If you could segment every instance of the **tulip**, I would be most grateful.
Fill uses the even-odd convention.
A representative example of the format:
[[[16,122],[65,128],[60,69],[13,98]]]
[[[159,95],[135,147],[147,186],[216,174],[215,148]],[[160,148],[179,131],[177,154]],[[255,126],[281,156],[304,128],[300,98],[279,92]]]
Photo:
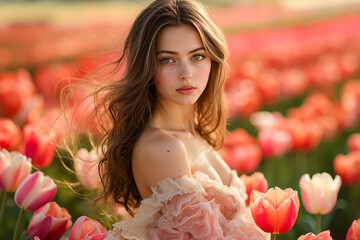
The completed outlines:
[[[259,144],[263,154],[266,157],[271,157],[278,156],[282,155],[290,150],[292,146],[292,141],[291,136],[288,132],[280,130],[272,129],[268,129],[266,130],[262,130],[259,132],[258,139]]]
[[[36,93],[36,88],[28,71],[24,69],[20,69],[12,72],[4,72],[0,73],[0,109],[1,115],[11,118],[16,117],[25,107],[31,100]]]
[[[354,220],[352,224],[348,230],[346,237],[346,239],[344,240],[359,240],[360,238],[360,219],[356,219],[358,220]]]
[[[301,177],[300,181],[301,195],[304,206],[307,211],[312,214],[327,214],[333,209],[336,202],[338,193],[341,186],[341,178],[337,175],[333,180],[331,176],[327,173],[316,173],[310,180],[309,174],[306,174]]]
[[[229,166],[230,168],[234,169],[239,172],[243,172],[247,173],[255,170],[260,162],[262,157],[260,149],[256,142],[255,138],[248,134],[244,129],[238,129],[226,135],[224,145],[222,149],[220,149],[219,153],[224,160]]]
[[[97,153],[97,149],[93,149],[89,152],[85,149],[83,148],[78,151],[77,155],[74,160],[75,170],[79,180],[85,187],[91,189],[95,189],[99,186],[100,180],[100,179],[98,171],[98,162],[99,158]]]
[[[99,222],[89,218],[85,216],[82,216],[77,219],[72,228],[70,232],[68,240],[78,240],[82,239],[91,240],[101,240],[105,238],[107,231]]]
[[[284,130],[289,132],[291,136],[293,145],[292,146],[292,150],[303,150],[308,151],[317,147],[321,140],[322,139],[323,131],[319,124],[314,121],[309,120],[305,121],[302,121],[296,118],[288,118],[282,123],[284,124],[280,127]]]
[[[35,211],[32,217],[28,227],[28,235],[32,238],[37,236],[42,240],[56,240],[60,239],[63,234],[69,229],[72,223],[71,221],[71,217],[66,209],[59,207],[56,202],[49,202],[42,207]]]
[[[319,235],[315,235],[312,233],[308,233],[304,235],[302,235],[296,240],[332,240],[332,237],[330,235],[330,231],[328,230],[326,231],[324,231],[318,234]]]
[[[321,229],[321,222],[320,214],[328,214],[334,207],[337,200],[337,196],[341,185],[341,178],[337,175],[333,181],[332,177],[327,173],[318,173],[312,176],[314,177],[311,180],[308,174],[303,175],[300,180],[301,195],[304,206],[307,211],[312,214],[316,214],[316,224],[315,231],[318,233]]]
[[[360,151],[360,133],[356,133],[352,134],[348,139],[347,142],[348,149],[351,151]]]
[[[50,138],[49,137],[49,132],[46,126],[44,126],[37,124],[27,124],[23,129],[23,138],[20,145],[19,150],[20,152],[28,157],[32,158],[33,165],[39,168],[44,168],[50,165],[53,159],[55,152],[55,147]]]
[[[57,187],[53,180],[50,177],[46,176],[40,171],[36,171],[36,172],[30,175],[22,182],[18,188],[15,193],[15,202],[19,207],[28,211],[34,211],[40,208],[53,199],[57,191]]]
[[[255,222],[263,231],[274,234],[284,233],[290,230],[294,224],[296,220],[300,204],[297,192],[289,188],[283,190],[277,187],[269,189],[266,193],[262,193],[256,190],[252,190],[250,197],[250,208],[252,216]]]
[[[26,178],[20,185],[16,191],[14,199],[16,204],[21,208],[17,221],[14,233],[14,240],[18,239],[18,237],[20,230],[21,220],[23,216],[25,210],[30,211],[34,211],[40,208],[53,199],[56,193],[57,188],[55,184],[51,178],[47,176],[44,176],[42,172],[37,171]]]
[[[22,155],[15,151],[10,153],[5,149],[0,150],[0,189],[5,191],[2,203],[0,215],[0,226],[2,221],[5,211],[7,204],[7,200],[10,192],[15,192],[18,187],[23,180],[30,174],[32,166],[31,160]]]
[[[0,189],[6,192],[15,192],[18,187],[23,180],[30,174],[32,168],[31,159],[15,151],[9,153],[5,148],[0,151]]]
[[[284,118],[281,113],[277,112],[272,112],[261,111],[257,112],[256,112],[251,115],[249,121],[250,119],[251,124],[255,126],[259,131],[265,129],[272,129],[276,128],[280,125]]]
[[[360,179],[360,152],[351,152],[347,155],[339,154],[335,157],[334,162],[334,169],[336,173],[340,176],[343,183],[348,185],[352,184],[356,184]]]
[[[247,174],[242,174],[240,178],[243,182],[246,188],[246,192],[249,197],[251,193],[253,191],[251,190],[256,190],[260,192],[265,193],[266,192],[268,188],[268,184],[267,181],[264,176],[263,173],[259,172],[256,172],[249,176],[245,175]],[[249,203],[249,198],[248,198],[246,202],[247,202],[247,206]]]
[[[0,149],[5,148],[9,150],[15,150],[17,147],[20,141],[21,135],[20,129],[11,119],[5,118],[0,118]]]

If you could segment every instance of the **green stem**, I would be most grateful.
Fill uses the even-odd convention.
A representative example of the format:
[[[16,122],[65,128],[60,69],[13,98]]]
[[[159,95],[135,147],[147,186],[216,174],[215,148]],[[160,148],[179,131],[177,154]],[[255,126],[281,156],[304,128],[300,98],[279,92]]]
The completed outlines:
[[[278,234],[275,234],[271,233],[271,240],[276,240],[276,235]]]
[[[18,240],[19,236],[18,238],[20,231],[20,229],[21,221],[25,211],[24,209],[21,209],[19,213],[19,214],[16,225],[14,235],[13,240]]]
[[[315,217],[316,222],[315,229],[315,234],[319,234],[321,230],[321,214],[316,214]]]
[[[0,217],[0,226],[2,226],[2,222],[5,212],[5,208],[6,210],[8,200],[9,194],[8,192],[5,192],[3,196],[3,200],[1,208]]]

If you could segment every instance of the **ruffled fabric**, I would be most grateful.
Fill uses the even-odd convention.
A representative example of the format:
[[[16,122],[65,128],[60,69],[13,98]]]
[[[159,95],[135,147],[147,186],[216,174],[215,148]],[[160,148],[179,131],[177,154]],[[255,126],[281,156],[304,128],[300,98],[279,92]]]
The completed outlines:
[[[152,188],[153,194],[148,198],[143,200],[133,219],[128,220],[124,220],[114,224],[113,230],[109,231],[105,239],[110,240],[120,239],[139,240],[160,240],[181,239],[185,240],[199,239],[234,240],[241,239],[256,240],[269,239],[269,235],[264,233],[257,227],[253,221],[249,210],[245,205],[245,201],[247,197],[244,186],[234,170],[232,177],[230,187],[224,185],[216,181],[212,180],[205,174],[197,171],[192,177],[185,176],[175,179],[168,178],[159,182],[157,186]]]

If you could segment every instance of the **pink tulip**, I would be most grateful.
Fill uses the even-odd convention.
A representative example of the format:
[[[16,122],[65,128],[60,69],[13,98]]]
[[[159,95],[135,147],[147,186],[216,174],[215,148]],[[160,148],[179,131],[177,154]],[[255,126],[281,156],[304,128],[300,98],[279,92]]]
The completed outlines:
[[[274,129],[269,129],[265,130],[261,130],[258,135],[258,141],[263,154],[265,157],[269,157],[280,156],[284,154],[290,150],[292,146],[292,141],[291,136],[288,132],[280,130]]]
[[[318,234],[319,235],[315,235],[312,233],[308,233],[304,235],[302,235],[296,240],[332,240],[332,237],[330,235],[330,231],[328,230],[326,231],[324,231]]]
[[[106,236],[107,231],[99,222],[89,218],[85,216],[82,216],[77,219],[72,228],[70,232],[68,240],[101,240],[105,238]]]
[[[304,206],[307,211],[312,214],[328,214],[334,207],[337,200],[337,196],[341,185],[341,178],[337,175],[333,181],[332,177],[326,172],[314,174],[311,180],[308,173],[301,177],[300,181],[301,195]]]
[[[259,172],[256,172],[249,176],[245,175],[247,174],[242,174],[240,178],[243,182],[246,188],[246,192],[249,197],[253,189],[256,190],[260,192],[265,193],[268,189],[268,185],[267,181],[264,176],[263,173]],[[246,202],[247,202],[247,206],[249,203],[249,198],[248,198]]]
[[[98,163],[99,157],[97,153],[97,149],[93,149],[89,152],[85,149],[83,148],[78,151],[77,155],[74,160],[75,170],[79,180],[85,187],[91,189],[95,189],[99,186],[100,180],[100,178],[98,172]]]
[[[56,202],[49,202],[42,207],[35,211],[29,224],[28,229],[28,235],[32,238],[38,236],[42,240],[56,240],[60,239],[63,234],[71,227],[72,222],[71,217],[66,209],[59,207]]]
[[[55,147],[50,138],[49,139],[49,134],[48,127],[37,124],[27,124],[23,129],[23,138],[19,148],[20,152],[28,157],[32,158],[33,165],[39,168],[44,168],[50,165],[53,159],[55,152]]]
[[[21,183],[30,173],[32,168],[31,159],[27,158],[23,155],[19,153],[14,151],[9,153],[5,148],[0,151],[0,189],[6,192],[15,192]]]
[[[14,150],[17,148],[20,141],[21,135],[20,129],[11,119],[5,118],[0,118],[0,149],[5,148],[9,150]]]
[[[40,208],[53,199],[57,191],[57,187],[53,180],[50,177],[46,176],[40,171],[36,171],[36,172],[30,175],[22,182],[18,188],[15,193],[15,202],[19,207],[28,211],[34,211]]]
[[[358,220],[354,220],[352,224],[348,230],[346,237],[346,239],[344,240],[360,240],[360,219],[356,219]]]
[[[277,187],[269,189],[266,193],[262,193],[256,190],[253,190],[250,196],[250,208],[252,216],[256,224],[264,231],[270,233],[277,234],[286,232],[290,230],[294,224],[296,220],[300,204],[298,196],[296,191],[294,191],[290,188],[283,190]]]

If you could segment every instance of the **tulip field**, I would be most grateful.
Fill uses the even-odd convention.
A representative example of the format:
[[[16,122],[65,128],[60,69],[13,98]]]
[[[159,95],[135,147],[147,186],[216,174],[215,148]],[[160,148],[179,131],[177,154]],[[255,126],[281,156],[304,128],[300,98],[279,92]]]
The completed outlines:
[[[246,203],[257,226],[272,235],[272,239],[322,239],[351,240],[360,239],[360,6],[338,10],[298,12],[273,6],[239,5],[211,6],[209,10],[214,20],[225,33],[230,53],[229,64],[230,69],[225,89],[228,112],[228,130],[224,145],[218,152],[231,168],[237,171],[244,183],[249,197]],[[114,222],[130,217],[122,207],[115,208],[116,216],[110,214],[109,206],[92,207],[100,182],[97,170],[98,150],[92,146],[99,140],[98,123],[86,117],[94,110],[93,99],[87,98],[92,88],[76,88],[67,100],[66,109],[61,103],[61,92],[80,82],[95,71],[99,75],[112,71],[112,64],[98,69],[100,65],[117,60],[121,51],[121,44],[139,8],[129,6],[129,16],[118,22],[101,20],[67,24],[42,21],[12,22],[0,23],[0,239],[104,239]],[[74,154],[63,144],[74,130],[81,135],[77,140],[78,151]],[[64,112],[70,113],[72,121],[64,117]],[[121,76],[121,69],[114,77]]]

